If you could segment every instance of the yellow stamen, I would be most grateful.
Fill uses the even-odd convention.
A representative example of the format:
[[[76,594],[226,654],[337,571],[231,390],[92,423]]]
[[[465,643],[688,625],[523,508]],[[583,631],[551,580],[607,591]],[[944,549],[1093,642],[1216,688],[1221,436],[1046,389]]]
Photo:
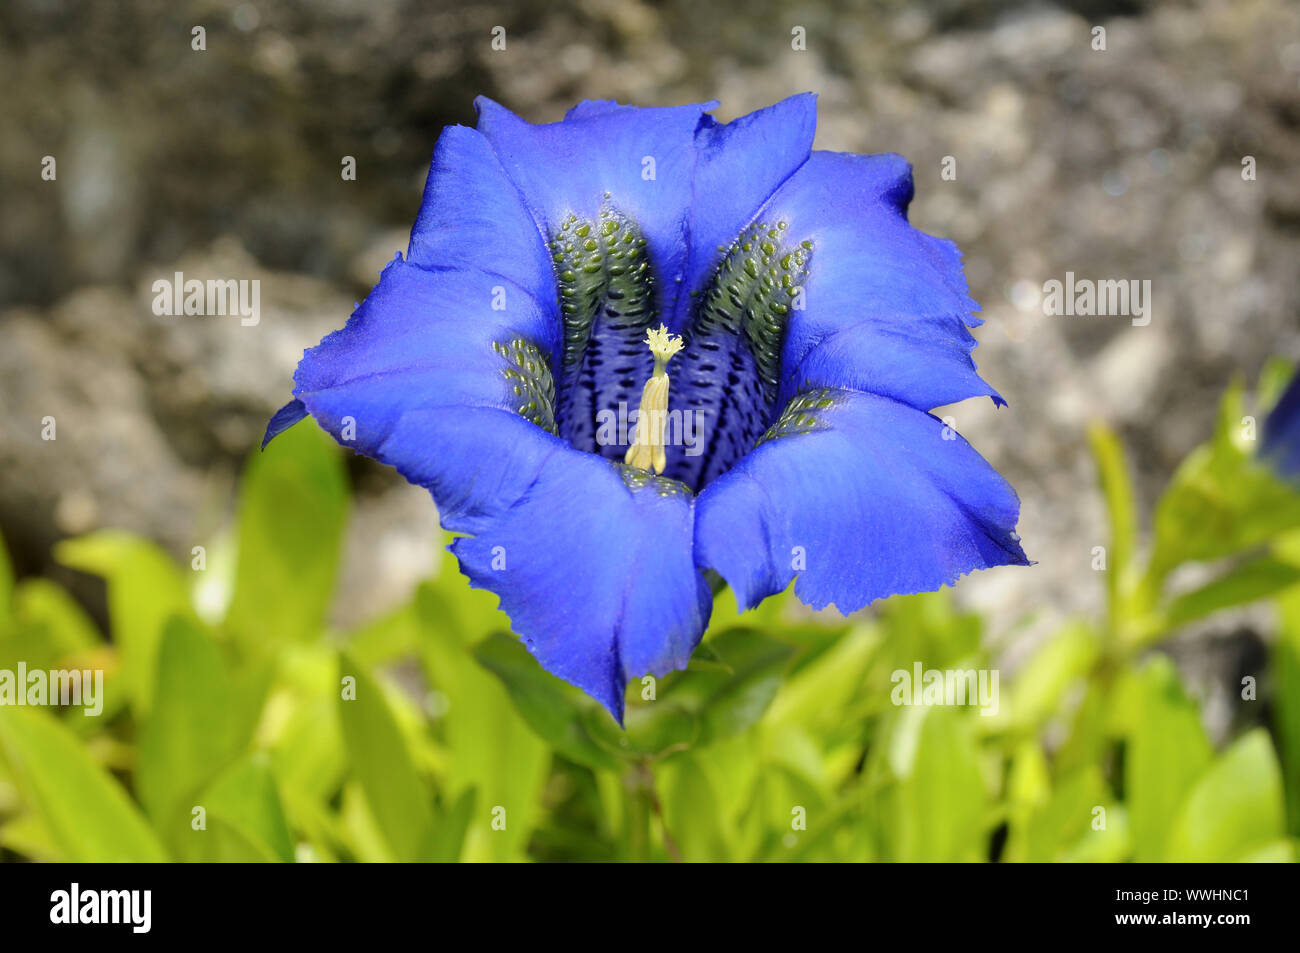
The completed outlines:
[[[655,359],[653,374],[644,384],[637,420],[636,438],[625,455],[625,464],[660,473],[666,468],[665,433],[667,422],[669,383],[666,367],[669,360],[683,348],[681,337],[669,334],[665,325],[647,332],[646,343]]]

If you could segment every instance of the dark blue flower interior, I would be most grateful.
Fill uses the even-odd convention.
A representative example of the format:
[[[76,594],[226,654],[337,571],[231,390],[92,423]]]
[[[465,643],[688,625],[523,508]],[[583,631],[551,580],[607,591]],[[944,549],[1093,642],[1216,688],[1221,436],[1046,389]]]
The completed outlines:
[[[718,248],[719,262],[707,286],[691,293],[691,317],[683,332],[685,348],[667,368],[671,379],[668,466],[663,475],[698,491],[733,465],[778,423],[782,410],[777,404],[781,367],[781,349],[789,314],[800,307],[813,245],[790,238],[784,222],[751,224],[727,247]],[[595,222],[568,216],[549,240],[564,328],[564,349],[554,360],[553,408],[536,399],[549,391],[550,381],[518,378],[515,391],[524,399],[520,411],[578,448],[620,462],[635,431],[627,426],[611,441],[609,420],[624,420],[637,410],[642,387],[653,370],[653,359],[645,343],[646,331],[659,325],[659,283],[646,253],[646,243],[637,225],[607,204]],[[782,420],[781,434],[798,423]],[[520,374],[517,361],[507,369]]]

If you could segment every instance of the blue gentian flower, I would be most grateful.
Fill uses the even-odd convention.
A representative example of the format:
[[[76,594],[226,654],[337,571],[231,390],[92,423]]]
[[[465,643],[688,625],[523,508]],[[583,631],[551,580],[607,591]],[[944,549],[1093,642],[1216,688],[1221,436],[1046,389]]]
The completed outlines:
[[[718,576],[747,608],[790,585],[805,604],[849,612],[890,594],[935,590],[974,569],[1027,562],[1014,531],[1020,505],[1013,490],[976,452],[928,411],[976,395],[1002,400],[978,375],[971,357],[975,319],[956,246],[911,228],[905,214],[914,191],[909,164],[899,156],[812,152],[816,98],[802,94],[723,125],[708,115],[715,103],[661,109],[584,101],[557,123],[533,125],[480,97],[477,128],[449,127],[439,138],[406,259],[398,255],[345,327],[307,351],[295,374],[294,400],[271,420],[267,439],[308,414],[337,439],[431,491],[464,575],[498,596],[516,631],[545,669],[585,690],[622,722],[626,681],[685,667],[706,627]]]
[[[1260,451],[1262,458],[1271,464],[1279,474],[1290,481],[1300,483],[1300,373],[1297,373],[1269,414],[1265,421]]]

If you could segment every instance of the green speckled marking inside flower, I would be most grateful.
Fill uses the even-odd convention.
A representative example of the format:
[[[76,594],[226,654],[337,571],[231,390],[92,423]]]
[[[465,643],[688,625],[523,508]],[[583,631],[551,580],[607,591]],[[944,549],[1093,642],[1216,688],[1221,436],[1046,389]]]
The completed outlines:
[[[646,253],[646,241],[637,225],[606,205],[596,222],[584,221],[572,213],[562,221],[559,231],[550,238],[549,248],[557,276],[560,305],[565,332],[562,362],[566,370],[579,365],[585,353],[594,321],[603,312],[607,319],[625,319],[624,323],[638,330],[649,326],[653,318],[652,279]]]
[[[780,359],[785,327],[797,295],[806,283],[813,247],[811,241],[789,242],[786,222],[775,224],[756,223],[743,230],[730,248],[719,248],[724,255],[718,271],[701,302],[693,337],[707,336],[716,330],[743,334],[753,355],[765,398],[771,404],[779,389]]]
[[[828,388],[818,388],[796,394],[789,402],[778,420],[757,440],[756,447],[770,440],[828,429],[828,426],[822,418],[822,412],[834,406],[833,391]]]
[[[548,432],[557,434],[554,409],[555,405],[555,387],[552,373],[544,355],[538,347],[522,337],[517,337],[505,342],[492,342],[493,350],[507,362],[501,373],[509,383],[513,394],[518,400],[516,411],[522,416]]]
[[[636,492],[649,488],[654,490],[660,497],[687,496],[693,494],[689,487],[677,480],[655,475],[644,469],[620,463],[613,463],[629,490]]]
[[[679,404],[699,412],[706,422],[706,444],[702,453],[692,457],[681,456],[664,472],[699,489],[718,477],[752,448],[779,416],[778,398],[781,391],[781,355],[791,312],[804,306],[802,293],[808,279],[814,249],[811,240],[796,240],[785,221],[755,223],[745,228],[729,246],[719,246],[720,260],[714,275],[696,301],[693,321],[685,333],[686,349],[678,360],[675,380],[680,383]]]

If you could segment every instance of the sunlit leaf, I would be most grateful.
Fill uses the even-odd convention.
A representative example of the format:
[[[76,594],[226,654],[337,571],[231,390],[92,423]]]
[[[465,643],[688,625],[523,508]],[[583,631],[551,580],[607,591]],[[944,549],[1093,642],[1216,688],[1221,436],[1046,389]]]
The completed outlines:
[[[471,787],[477,790],[476,807],[467,833],[465,857],[472,860],[513,860],[521,858],[540,813],[540,798],[552,752],[520,716],[501,682],[473,657],[472,647],[494,632],[508,629],[508,619],[494,608],[495,597],[484,591],[471,589],[450,560],[434,582],[421,587],[416,597],[420,652],[426,674],[446,709],[440,720],[448,755],[447,786],[442,795],[456,799]],[[492,828],[493,821],[504,818],[504,827]]]
[[[747,730],[764,715],[780,687],[785,665],[794,653],[794,646],[757,630],[746,628],[735,628],[720,633],[709,642],[718,663],[698,665],[694,662],[663,696],[667,700],[685,704],[697,713],[701,723],[698,744],[708,744],[715,740]]]
[[[101,705],[101,715],[111,719],[123,702],[122,690],[117,679],[116,654],[103,641],[91,619],[66,590],[47,579],[36,577],[23,580],[15,589],[13,603],[13,614],[7,626],[0,625],[0,668],[14,670],[21,661],[30,669],[78,669],[104,672],[104,696],[96,703]]]
[[[188,589],[178,566],[158,546],[126,533],[107,530],[58,543],[54,554],[64,565],[103,577],[107,581],[111,632],[122,658],[123,677],[136,714],[143,715],[150,707],[155,686],[158,648],[165,623],[172,615],[193,616]]]
[[[1190,862],[1232,862],[1282,837],[1285,830],[1283,793],[1279,767],[1267,731],[1255,729],[1239,739],[1210,766],[1191,789],[1172,824],[1166,847],[1166,859]]]
[[[27,804],[40,815],[60,851],[62,860],[77,862],[150,862],[166,860],[164,849],[119,784],[91,760],[76,737],[46,712],[27,708],[0,706],[0,749],[12,775],[18,780]]]
[[[1138,677],[1141,687],[1140,712],[1133,727],[1125,760],[1125,784],[1133,830],[1136,861],[1155,862],[1163,857],[1170,824],[1192,785],[1211,761],[1212,751],[1201,723],[1198,708],[1184,693],[1173,665],[1166,658],[1158,657],[1150,662]]]
[[[504,633],[496,633],[474,647],[474,656],[486,668],[500,678],[518,712],[535,732],[559,753],[576,762],[594,768],[617,769],[619,760],[593,741],[584,721],[585,714],[598,708],[591,700],[544,671],[519,640]]]
[[[421,853],[422,858],[434,863],[448,863],[460,860],[468,830],[473,818],[477,803],[477,790],[471,787],[463,790],[459,797],[437,816],[430,840]]]
[[[338,709],[342,733],[353,771],[364,791],[372,813],[394,857],[404,860],[416,860],[421,849],[431,842],[434,824],[431,795],[417,773],[402,735],[378,683],[344,654],[339,663],[340,683],[349,678],[355,681],[355,697],[351,698],[341,691]]]
[[[664,825],[681,860],[692,862],[726,861],[730,855],[718,821],[721,808],[708,775],[695,755],[684,755],[673,759],[660,769]]]
[[[659,757],[674,752],[688,749],[698,740],[700,729],[700,718],[693,711],[667,698],[663,700],[629,702],[626,710],[624,728],[620,729],[604,709],[588,709],[583,712],[583,723],[593,740],[610,753],[633,758]]]
[[[887,818],[884,831],[891,859],[914,862],[973,861],[984,859],[986,833],[984,825],[987,797],[969,724],[969,716],[953,708],[917,706],[900,710],[890,741],[889,761],[898,781],[883,794]]]
[[[333,594],[349,500],[346,475],[336,446],[318,427],[307,421],[282,433],[264,452],[254,453],[246,469],[242,485],[238,521],[238,553],[233,595],[225,623],[246,648],[261,652],[286,641],[305,641],[321,635]]]
[[[1300,567],[1268,556],[1264,556],[1244,563],[1204,586],[1180,596],[1171,601],[1165,610],[1168,627],[1178,627],[1205,617],[1220,610],[1265,598],[1300,582]]]
[[[1293,835],[1300,835],[1300,590],[1291,590],[1279,600],[1282,617],[1282,625],[1272,653],[1272,659],[1276,688],[1274,695],[1276,710],[1276,729],[1285,783],[1288,830]]]
[[[1256,442],[1244,438],[1243,418],[1247,416],[1242,387],[1234,384],[1223,396],[1214,437],[1183,460],[1157,506],[1154,519],[1155,543],[1150,572],[1152,586],[1160,581],[1176,566],[1186,561],[1205,561],[1228,556],[1272,539],[1300,525],[1300,495],[1252,456]]]
[[[279,795],[267,759],[262,755],[254,755],[235,765],[221,776],[199,798],[207,813],[208,830],[191,832],[191,837],[203,842],[202,856],[209,860],[230,861],[271,861],[292,862],[294,858],[293,844]]]
[[[1109,532],[1106,568],[1106,581],[1112,617],[1117,618],[1123,611],[1136,542],[1137,528],[1136,505],[1127,463],[1122,445],[1116,435],[1101,424],[1093,424],[1088,431],[1089,442],[1097,467],[1102,491],[1105,498]]]
[[[1019,729],[1028,729],[1039,725],[1059,710],[1063,698],[1070,687],[1079,683],[1089,672],[1099,653],[1100,641],[1096,632],[1087,624],[1075,622],[1067,625],[1048,639],[1017,672],[1014,680],[1009,686],[1007,703],[1001,708],[996,720],[1009,722]]]
[[[1096,767],[1089,766],[1058,779],[1046,797],[1029,804],[1015,817],[1007,849],[1007,860],[1021,862],[1051,862],[1074,858],[1095,858],[1118,859],[1121,851],[1127,849],[1127,823],[1121,831],[1114,830],[1115,806]],[[1117,842],[1116,833],[1123,835]]]
[[[196,624],[177,617],[168,623],[161,643],[158,668],[159,682],[153,707],[141,733],[136,785],[142,805],[167,842],[174,845],[188,838],[191,809],[199,791],[236,756],[230,716],[232,703],[230,679],[217,645]]]

